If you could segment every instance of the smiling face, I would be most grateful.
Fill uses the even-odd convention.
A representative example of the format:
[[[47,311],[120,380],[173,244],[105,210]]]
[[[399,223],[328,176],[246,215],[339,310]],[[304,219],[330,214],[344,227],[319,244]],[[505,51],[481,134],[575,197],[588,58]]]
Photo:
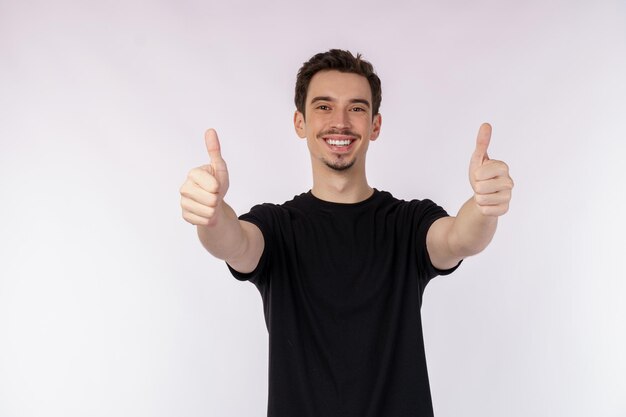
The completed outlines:
[[[366,78],[357,74],[340,72],[333,69],[317,72],[312,78],[308,88],[305,107],[306,116],[297,110],[294,117],[294,124],[297,134],[302,138],[306,138],[311,155],[314,169],[325,168],[336,172],[356,170],[365,174],[365,157],[370,140],[375,140],[378,136],[381,124],[381,116],[372,114],[372,95],[370,86]]]

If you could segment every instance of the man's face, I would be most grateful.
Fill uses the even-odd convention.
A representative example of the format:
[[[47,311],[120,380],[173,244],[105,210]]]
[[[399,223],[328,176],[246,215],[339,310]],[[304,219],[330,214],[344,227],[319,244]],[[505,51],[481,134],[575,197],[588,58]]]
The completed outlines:
[[[306,118],[301,112],[295,112],[294,123],[297,134],[302,138],[306,138],[314,164],[320,163],[336,171],[346,171],[356,165],[364,170],[365,155],[370,141],[378,138],[381,122],[380,114],[373,117],[371,88],[366,78],[355,73],[344,73],[334,70],[316,72],[311,80],[308,89],[305,106]]]

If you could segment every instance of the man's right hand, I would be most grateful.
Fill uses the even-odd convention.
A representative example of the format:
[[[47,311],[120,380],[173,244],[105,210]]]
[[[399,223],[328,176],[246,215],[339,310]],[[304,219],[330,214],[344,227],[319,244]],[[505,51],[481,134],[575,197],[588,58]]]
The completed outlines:
[[[222,158],[218,136],[215,130],[209,129],[205,134],[205,143],[210,159],[210,164],[195,168],[190,171],[185,182],[180,189],[183,218],[191,224],[199,226],[209,226],[215,224],[223,205],[223,200],[229,187],[229,177],[226,163]]]

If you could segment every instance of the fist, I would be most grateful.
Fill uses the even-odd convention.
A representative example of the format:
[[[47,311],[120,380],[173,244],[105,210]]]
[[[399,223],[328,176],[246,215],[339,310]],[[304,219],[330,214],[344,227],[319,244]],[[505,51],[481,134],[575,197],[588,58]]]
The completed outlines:
[[[509,174],[509,168],[505,162],[490,159],[487,153],[491,137],[491,127],[488,123],[483,123],[479,130],[476,142],[476,148],[471,158],[469,170],[469,180],[474,192],[474,201],[477,206],[483,215],[496,217],[505,214],[508,210],[514,184],[512,179]]]
[[[209,129],[205,134],[205,144],[211,163],[193,169],[189,172],[185,182],[180,189],[182,213],[184,219],[191,224],[201,226],[209,226],[215,223],[222,205],[223,200],[229,186],[229,178],[226,163],[222,158],[218,136],[215,130]]]

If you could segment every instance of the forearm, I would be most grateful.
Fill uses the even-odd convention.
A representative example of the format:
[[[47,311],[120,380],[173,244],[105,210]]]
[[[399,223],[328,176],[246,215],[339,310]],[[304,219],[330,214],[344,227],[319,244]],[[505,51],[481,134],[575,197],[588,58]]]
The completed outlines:
[[[197,230],[198,236],[204,248],[215,257],[224,260],[236,259],[240,255],[245,252],[247,243],[246,236],[234,210],[223,200],[220,205],[216,210],[217,217],[209,226],[197,225]]]
[[[460,258],[475,255],[485,249],[491,241],[495,233],[497,227],[498,217],[484,215],[472,197],[462,206],[453,222],[448,238],[450,251]]]

